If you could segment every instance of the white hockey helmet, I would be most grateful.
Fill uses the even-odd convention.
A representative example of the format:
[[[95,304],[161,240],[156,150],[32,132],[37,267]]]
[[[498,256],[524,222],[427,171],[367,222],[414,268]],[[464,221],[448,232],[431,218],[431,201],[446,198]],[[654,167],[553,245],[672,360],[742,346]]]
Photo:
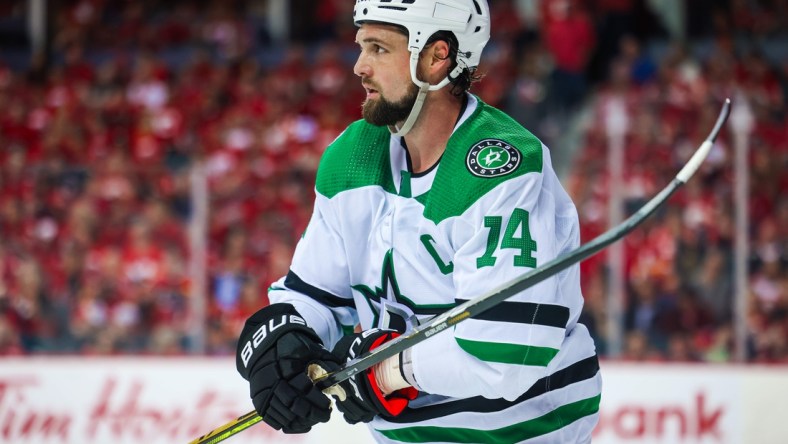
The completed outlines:
[[[405,27],[409,34],[409,51],[416,54],[421,52],[429,38],[438,31],[452,31],[458,40],[457,70],[455,76],[465,68],[473,68],[479,65],[481,54],[490,37],[490,15],[487,0],[357,0],[354,7],[354,22],[357,26],[366,21],[389,23]],[[418,83],[414,77],[414,83]]]

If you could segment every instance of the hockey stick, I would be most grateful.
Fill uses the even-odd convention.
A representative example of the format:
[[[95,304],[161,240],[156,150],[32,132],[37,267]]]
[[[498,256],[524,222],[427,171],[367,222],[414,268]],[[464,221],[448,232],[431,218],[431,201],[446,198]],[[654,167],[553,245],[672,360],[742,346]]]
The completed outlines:
[[[595,254],[626,235],[652,214],[680,187],[692,177],[706,158],[723,125],[729,116],[731,105],[730,99],[726,99],[715,124],[707,138],[670,183],[647,203],[625,221],[565,255],[558,257],[487,293],[465,302],[432,319],[428,322],[413,329],[410,333],[399,336],[368,353],[348,362],[339,369],[316,379],[315,383],[320,389],[324,390],[376,364],[409,348],[446,329],[487,310],[516,294]],[[189,443],[190,444],[214,444],[222,441],[261,421],[260,415],[253,411],[234,420]]]

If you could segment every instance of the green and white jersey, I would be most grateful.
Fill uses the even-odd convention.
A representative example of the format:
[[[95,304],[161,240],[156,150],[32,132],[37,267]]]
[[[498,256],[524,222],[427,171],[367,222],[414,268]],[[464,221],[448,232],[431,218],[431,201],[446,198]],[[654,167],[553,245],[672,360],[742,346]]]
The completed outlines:
[[[330,348],[359,322],[362,328],[382,327],[406,330],[460,303],[487,292],[579,245],[577,211],[552,170],[548,149],[540,141],[505,114],[471,95],[437,166],[422,174],[411,174],[401,138],[392,136],[386,128],[355,121],[326,149],[317,174],[314,211],[307,230],[297,246],[289,274],[271,287],[270,301],[292,303]],[[369,424],[378,443],[507,443],[528,442],[573,443],[588,440],[598,417],[601,383],[594,344],[586,328],[577,322],[583,303],[576,265],[492,308],[412,347],[413,372],[421,395],[396,419],[377,418]]]

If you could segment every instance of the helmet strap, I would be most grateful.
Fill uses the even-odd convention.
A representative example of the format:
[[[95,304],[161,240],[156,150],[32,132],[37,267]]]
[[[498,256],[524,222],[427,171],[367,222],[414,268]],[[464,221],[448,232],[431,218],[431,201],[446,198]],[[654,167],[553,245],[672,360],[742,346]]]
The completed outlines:
[[[459,64],[454,68],[450,74],[437,84],[433,85],[418,79],[417,74],[417,67],[420,53],[419,49],[411,47],[410,68],[411,79],[419,88],[419,92],[412,108],[408,116],[402,126],[398,128],[394,124],[388,127],[391,134],[395,136],[404,137],[412,128],[419,116],[428,92],[438,90],[449,84],[451,80],[459,76],[463,69]]]
[[[394,125],[389,125],[389,130],[392,135],[403,137],[411,130],[417,119],[423,106],[428,91],[430,86],[428,82],[420,82],[421,84],[416,99],[410,112],[406,120],[400,128],[398,128]]]

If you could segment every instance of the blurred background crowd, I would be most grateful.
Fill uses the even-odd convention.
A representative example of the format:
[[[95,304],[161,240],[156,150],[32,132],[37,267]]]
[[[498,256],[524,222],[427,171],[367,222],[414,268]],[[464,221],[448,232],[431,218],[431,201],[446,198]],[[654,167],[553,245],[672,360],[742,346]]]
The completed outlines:
[[[359,118],[363,91],[351,68],[356,54],[351,0],[234,1],[64,0],[49,2],[45,51],[33,51],[28,31],[29,1],[7,0],[0,5],[0,354],[232,354],[243,320],[267,302],[267,285],[286,273],[292,251],[311,214],[315,170],[325,146],[349,123]],[[492,0],[492,38],[480,67],[486,78],[471,91],[509,113],[551,147],[561,178],[578,206],[584,242],[605,230],[609,222],[608,134],[605,119],[612,97],[623,104],[628,123],[623,130],[625,168],[621,180],[626,211],[631,212],[666,185],[707,134],[725,97],[737,99],[752,111],[747,163],[749,192],[745,359],[751,362],[788,362],[788,46],[788,0]],[[702,171],[662,210],[624,240],[623,348],[612,357],[631,360],[728,362],[734,360],[734,134],[726,127]],[[609,266],[604,252],[583,263],[584,321],[590,326],[602,355],[608,356]],[[195,314],[195,286],[204,287],[204,309]],[[204,252],[204,273],[194,273],[195,247]],[[202,201],[208,207],[204,228],[194,222]]]

